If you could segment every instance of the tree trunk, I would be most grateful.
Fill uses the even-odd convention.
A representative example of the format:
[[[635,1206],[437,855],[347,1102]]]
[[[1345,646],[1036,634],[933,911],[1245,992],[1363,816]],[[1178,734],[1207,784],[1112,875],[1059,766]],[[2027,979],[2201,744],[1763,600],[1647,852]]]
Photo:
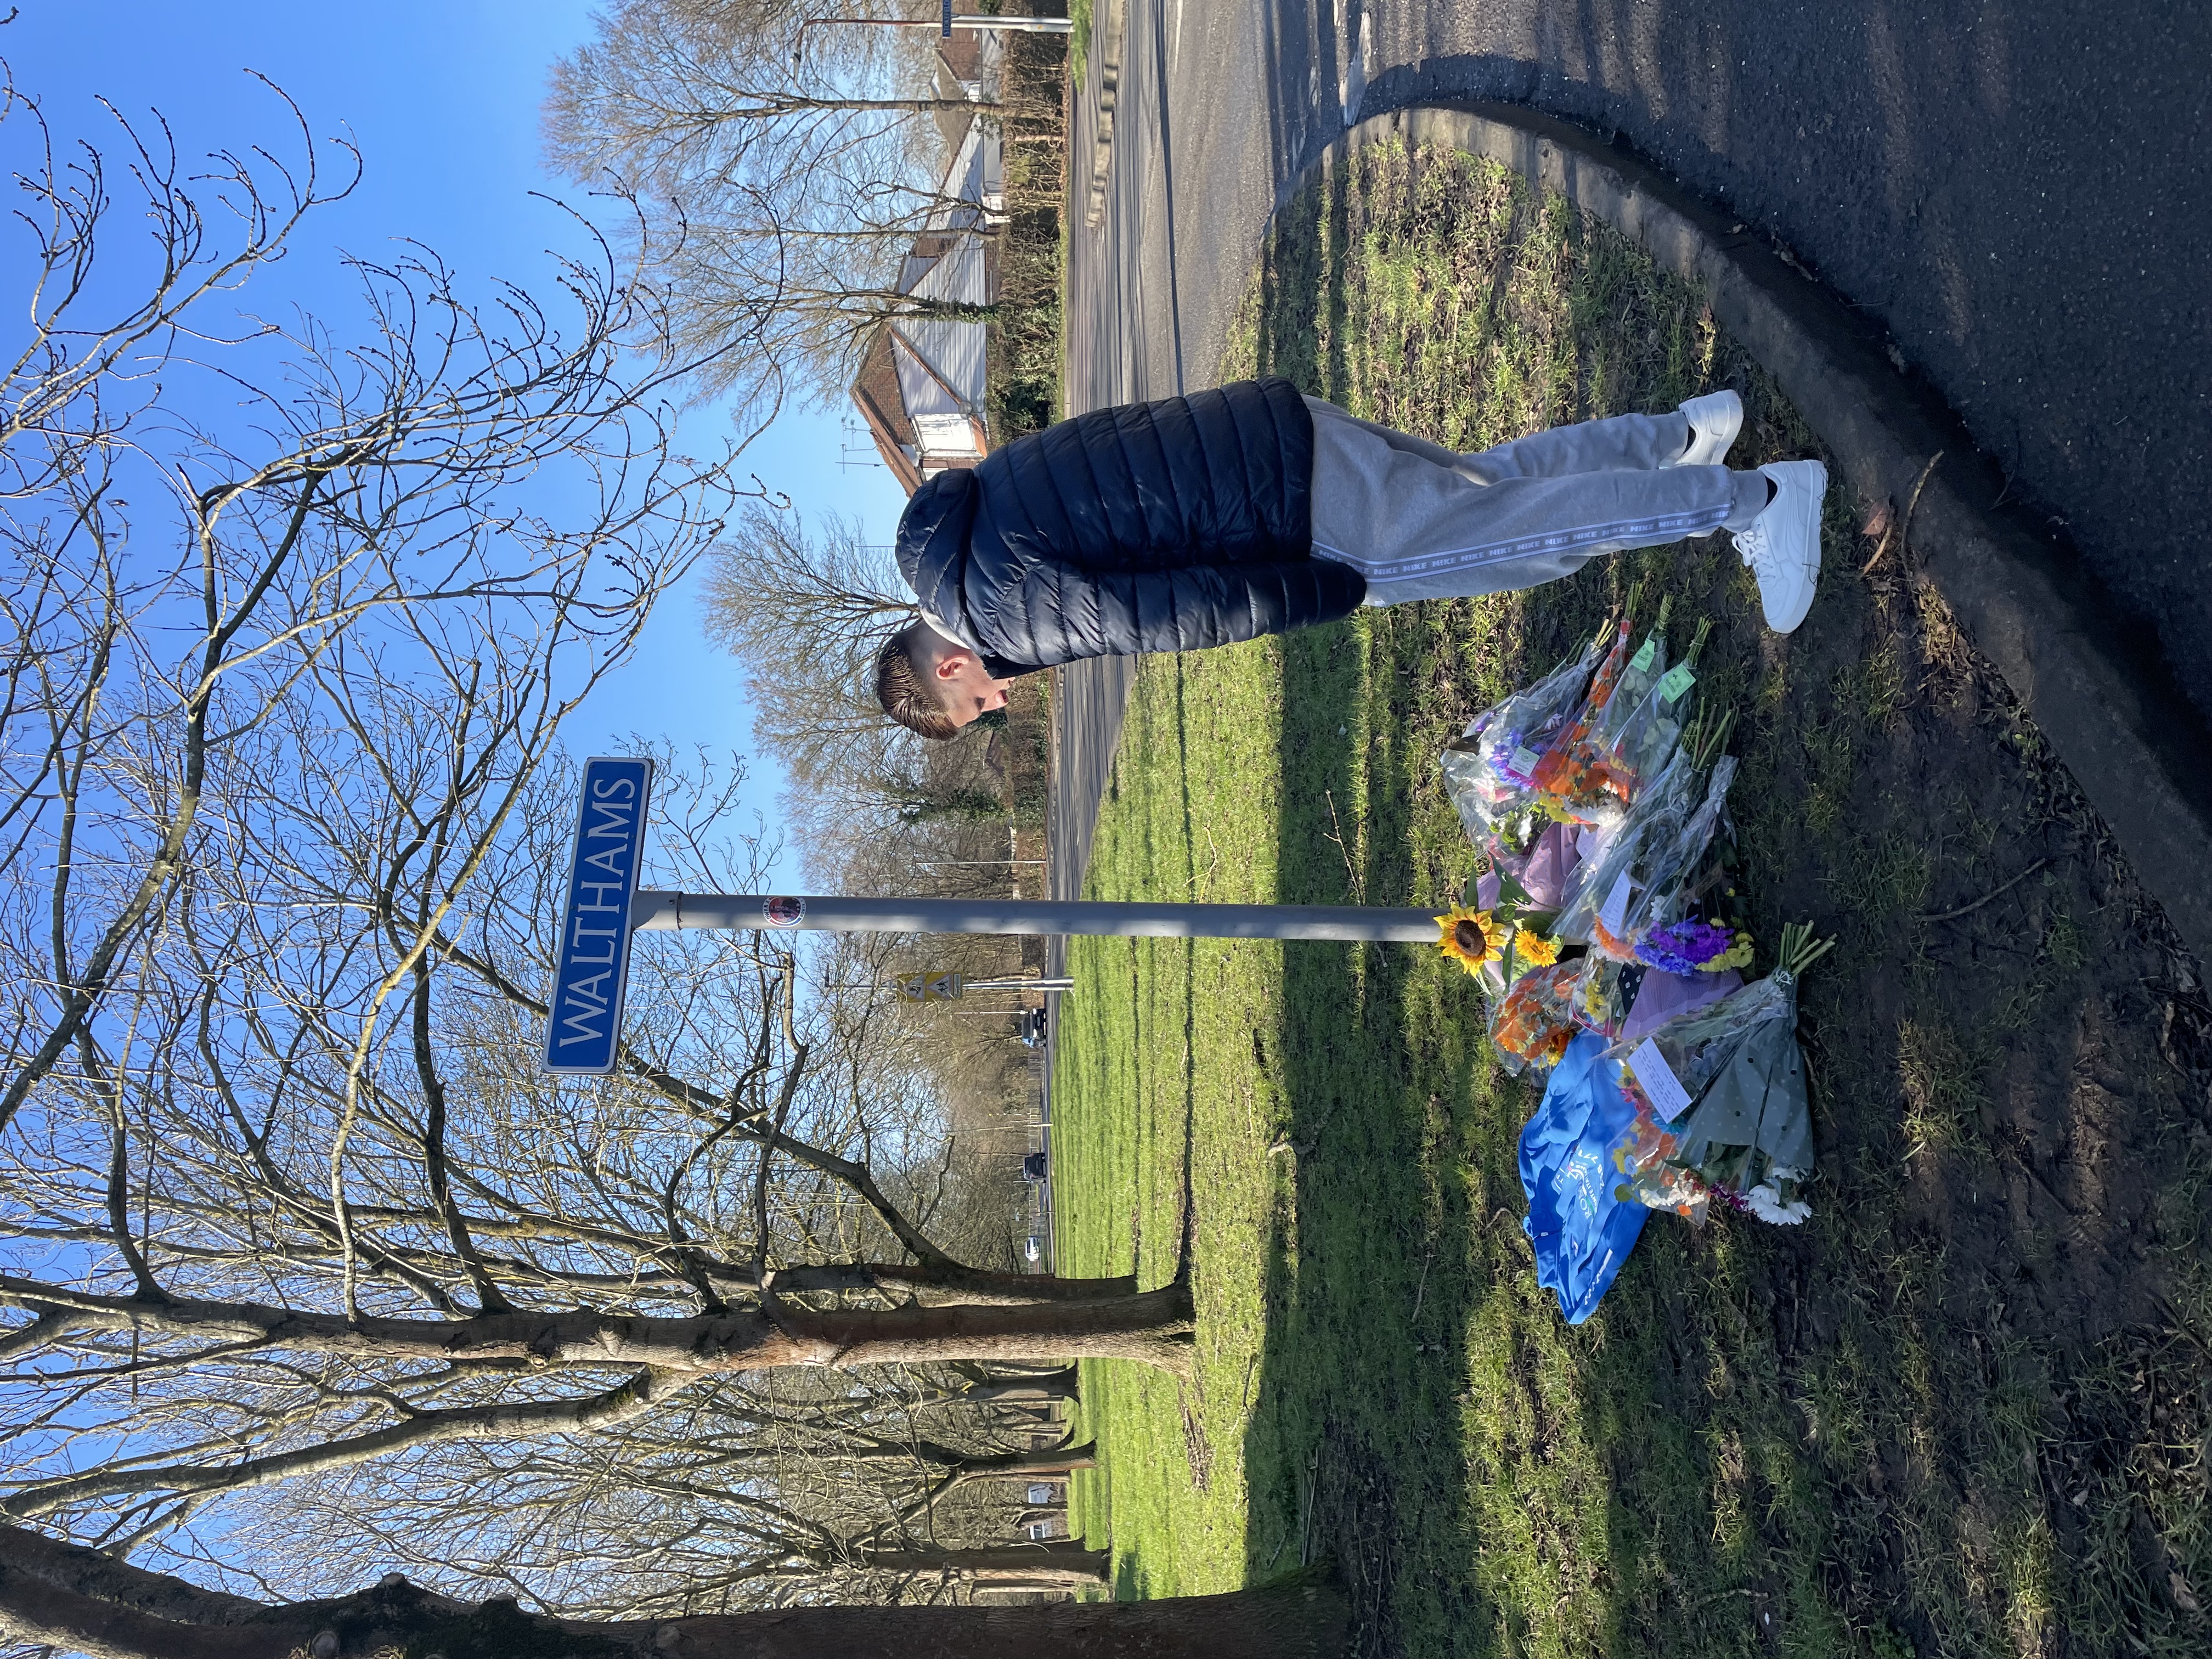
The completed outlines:
[[[1024,1403],[1078,1400],[1079,1396],[1078,1368],[1071,1365],[1054,1372],[1010,1379],[969,1387],[960,1396],[963,1401],[981,1402],[998,1401]]]
[[[798,1267],[776,1270],[773,1282],[776,1291],[786,1295],[850,1290],[871,1290],[915,1293],[933,1305],[956,1304],[1017,1305],[1037,1303],[1109,1300],[1138,1293],[1135,1275],[1094,1279],[1073,1279],[973,1268],[957,1263],[861,1263]]]
[[[864,1268],[874,1288],[908,1287],[928,1297],[982,1303],[1020,1304],[1052,1301],[1093,1301],[1138,1294],[1135,1275],[1095,1279],[1067,1279],[1042,1274],[993,1272],[959,1265],[918,1264],[870,1264]],[[782,1287],[786,1276],[779,1273],[776,1283]]]
[[[1086,1442],[1079,1446],[1014,1453],[965,1460],[953,1473],[952,1484],[975,1480],[1044,1475],[1062,1476],[1077,1470],[1095,1468],[1095,1442]]]
[[[854,1563],[871,1570],[890,1572],[956,1575],[985,1582],[1024,1580],[1058,1584],[1098,1584],[1107,1583],[1111,1560],[1107,1552],[1088,1550],[1080,1540],[1061,1540],[1049,1542],[1032,1541],[973,1549],[872,1550],[858,1553]]]
[[[1108,1299],[1011,1305],[908,1306],[884,1310],[817,1310],[781,1303],[773,1316],[756,1309],[691,1318],[649,1317],[581,1311],[527,1310],[440,1321],[365,1315],[357,1320],[264,1304],[103,1296],[0,1274],[0,1302],[42,1314],[51,1307],[68,1310],[76,1326],[263,1343],[316,1351],[443,1360],[514,1358],[541,1364],[635,1364],[681,1375],[719,1374],[798,1366],[1118,1358],[1188,1375],[1193,1305],[1187,1283]]]
[[[339,1601],[265,1607],[125,1566],[97,1552],[11,1527],[0,1527],[0,1626],[19,1641],[48,1644],[108,1659],[362,1659],[386,1651],[472,1659],[526,1652],[535,1659],[1342,1659],[1349,1623],[1344,1598],[1329,1588],[1309,1583],[1145,1602],[1065,1602],[1038,1606],[803,1607],[745,1614],[598,1622],[539,1619],[503,1598],[472,1607],[428,1594],[397,1578]]]

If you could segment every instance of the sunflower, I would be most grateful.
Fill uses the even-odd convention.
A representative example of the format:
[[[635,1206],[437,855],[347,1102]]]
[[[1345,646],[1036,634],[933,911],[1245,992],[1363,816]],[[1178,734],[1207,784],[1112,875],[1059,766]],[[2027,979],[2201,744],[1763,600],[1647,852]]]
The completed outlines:
[[[1516,958],[1522,965],[1534,968],[1551,965],[1558,962],[1559,948],[1558,941],[1543,936],[1523,926],[1516,930],[1514,943]]]
[[[1489,912],[1455,906],[1449,914],[1434,917],[1440,928],[1439,949],[1446,957],[1457,960],[1470,975],[1478,973],[1482,967],[1502,954],[1508,932],[1506,924],[1493,920]]]

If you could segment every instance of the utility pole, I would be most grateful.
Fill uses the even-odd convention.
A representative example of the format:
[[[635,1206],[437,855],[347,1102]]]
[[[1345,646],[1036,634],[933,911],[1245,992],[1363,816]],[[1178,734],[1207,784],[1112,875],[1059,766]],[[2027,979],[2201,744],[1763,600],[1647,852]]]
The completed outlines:
[[[1073,31],[1073,19],[953,14],[951,0],[944,0],[940,16],[935,19],[884,19],[843,16],[810,17],[801,21],[792,58],[795,67],[801,60],[807,29],[822,26],[848,26],[937,29],[941,38],[949,39],[956,29],[973,30],[989,29],[1014,33],[1070,35]]]

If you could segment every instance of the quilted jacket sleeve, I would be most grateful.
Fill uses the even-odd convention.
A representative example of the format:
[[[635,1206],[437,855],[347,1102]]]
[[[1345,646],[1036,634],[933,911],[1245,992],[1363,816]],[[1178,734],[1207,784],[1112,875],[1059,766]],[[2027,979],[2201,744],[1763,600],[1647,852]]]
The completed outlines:
[[[1356,570],[1331,561],[1309,557],[1271,562],[1192,564],[1180,568],[1102,573],[1048,559],[1034,564],[998,609],[1003,632],[1029,666],[1041,667],[1089,657],[1203,649],[1335,620],[1356,610],[1364,595],[1364,580]]]

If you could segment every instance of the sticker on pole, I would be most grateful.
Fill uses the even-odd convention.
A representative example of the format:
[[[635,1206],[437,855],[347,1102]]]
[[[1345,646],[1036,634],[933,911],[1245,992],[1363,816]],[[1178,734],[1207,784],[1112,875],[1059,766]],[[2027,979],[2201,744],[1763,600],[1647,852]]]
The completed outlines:
[[[775,927],[796,927],[801,924],[805,916],[805,899],[793,896],[771,896],[763,899],[762,908],[765,926]]]
[[[557,949],[544,1060],[547,1071],[566,1074],[605,1074],[614,1070],[618,1052],[634,904],[653,769],[650,759],[594,757],[584,763],[578,826],[571,857]]]

